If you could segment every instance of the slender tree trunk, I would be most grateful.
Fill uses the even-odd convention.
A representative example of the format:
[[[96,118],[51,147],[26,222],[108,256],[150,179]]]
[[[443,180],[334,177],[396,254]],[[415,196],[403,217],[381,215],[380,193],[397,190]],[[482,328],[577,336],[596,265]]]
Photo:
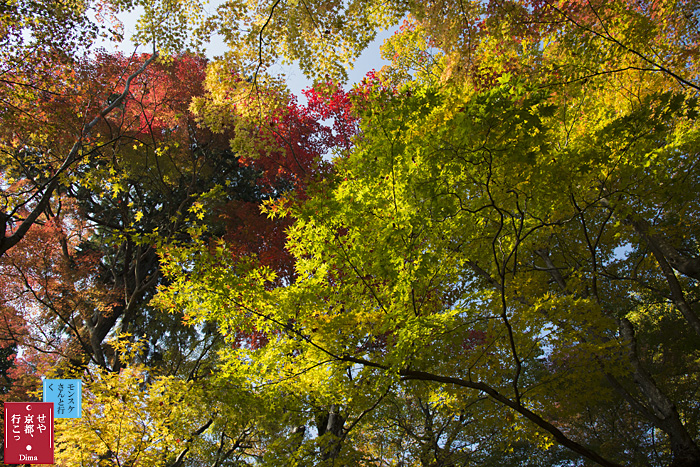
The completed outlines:
[[[322,447],[321,458],[325,461],[330,461],[335,459],[339,456],[342,445],[342,439],[343,429],[345,421],[344,417],[340,413],[340,406],[333,404],[324,412],[316,417],[317,427],[319,437],[328,434],[332,435],[332,438],[327,440],[327,443]]]

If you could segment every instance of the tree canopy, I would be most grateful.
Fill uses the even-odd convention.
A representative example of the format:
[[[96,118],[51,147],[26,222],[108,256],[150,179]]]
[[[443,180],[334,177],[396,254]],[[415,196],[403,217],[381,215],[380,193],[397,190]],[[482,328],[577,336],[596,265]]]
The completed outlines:
[[[40,377],[79,377],[85,382],[83,418],[56,422],[58,465],[252,465],[391,466],[574,465],[690,467],[700,465],[700,296],[698,124],[698,5],[694,2],[503,1],[479,2],[223,2],[208,18],[196,3],[158,4],[145,8],[137,40],[151,40],[158,52],[130,57],[84,52],[82,42],[60,54],[53,30],[27,13],[19,24],[14,2],[3,19],[7,49],[0,136],[4,236],[0,242],[0,307],[5,401],[35,397]],[[380,50],[389,64],[346,91],[338,80],[380,29],[402,23]],[[268,66],[278,60],[297,61],[301,70],[316,79],[300,104]],[[230,50],[209,61],[185,46],[221,33]],[[94,37],[97,32],[84,4],[71,10],[81,20],[63,24],[69,37]],[[136,4],[103,5],[115,14]]]

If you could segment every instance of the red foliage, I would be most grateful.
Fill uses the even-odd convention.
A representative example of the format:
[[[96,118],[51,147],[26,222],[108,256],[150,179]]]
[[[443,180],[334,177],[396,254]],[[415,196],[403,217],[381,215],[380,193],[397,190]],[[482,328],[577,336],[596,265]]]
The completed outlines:
[[[482,345],[486,342],[487,338],[486,332],[478,330],[470,330],[464,338],[461,345],[463,352],[467,354],[474,350],[477,347]]]
[[[296,97],[292,96],[286,107],[268,116],[265,124],[261,125],[259,136],[264,139],[271,140],[278,151],[268,151],[270,144],[266,145],[255,160],[243,159],[242,163],[252,165],[263,172],[259,182],[263,187],[268,186],[267,193],[271,193],[281,180],[292,182],[294,190],[302,193],[308,181],[313,175],[326,172],[330,167],[322,160],[333,151],[348,150],[351,146],[351,138],[358,133],[357,118],[354,114],[350,97],[338,84],[329,81],[303,91],[309,102],[305,106],[298,103]]]
[[[256,159],[241,159],[242,164],[253,168],[260,172],[257,184],[264,196],[273,197],[289,195],[284,191],[293,191],[295,199],[303,199],[308,182],[315,176],[324,176],[331,167],[324,159],[333,151],[347,151],[351,146],[351,140],[358,131],[358,120],[354,113],[349,95],[338,85],[326,82],[304,92],[308,100],[307,106],[300,105],[293,96],[286,108],[268,118],[267,124],[261,127],[262,138],[271,138],[277,151],[262,151]],[[224,237],[231,248],[232,256],[237,257],[252,253],[256,255],[261,264],[272,268],[284,280],[292,280],[294,272],[292,257],[285,248],[286,230],[294,220],[287,218],[270,219],[261,213],[257,202],[232,201],[222,211],[228,228]]]
[[[226,231],[224,238],[227,242],[231,256],[237,258],[255,253],[260,264],[276,271],[278,275],[284,278],[293,278],[294,270],[292,257],[285,248],[286,235],[285,231],[291,224],[293,220],[286,218],[270,219],[261,212],[257,202],[231,201],[224,209],[223,213],[226,223]]]
[[[268,335],[264,332],[255,330],[250,332],[236,331],[232,345],[233,349],[246,348],[256,350],[263,348],[269,343]]]
[[[41,377],[64,356],[71,354],[70,344],[75,335],[69,326],[76,325],[87,313],[92,313],[94,303],[90,302],[88,295],[95,295],[93,276],[96,264],[101,258],[87,255],[83,257],[73,256],[77,244],[85,233],[84,225],[70,208],[70,203],[66,202],[61,215],[47,219],[30,230],[19,244],[0,258],[0,275],[4,278],[0,287],[0,347],[16,346],[21,356],[12,355],[13,367],[7,372],[13,383],[10,392],[5,396],[5,400],[22,400],[27,398],[27,391],[37,389],[41,383]]]
[[[193,116],[189,111],[189,106],[193,97],[200,96],[205,92],[203,86],[207,61],[205,58],[184,54],[166,62],[155,61],[131,82],[128,97],[109,117],[110,126],[102,129],[112,136],[127,134],[136,141],[154,144],[165,139],[178,141],[183,143],[189,140],[190,136],[189,132],[196,129]],[[91,96],[98,106],[104,106],[124,91],[128,75],[143,64],[151,55],[143,54],[139,57],[126,57],[121,54],[110,55],[104,54],[97,56],[90,71],[95,74],[95,97]]]

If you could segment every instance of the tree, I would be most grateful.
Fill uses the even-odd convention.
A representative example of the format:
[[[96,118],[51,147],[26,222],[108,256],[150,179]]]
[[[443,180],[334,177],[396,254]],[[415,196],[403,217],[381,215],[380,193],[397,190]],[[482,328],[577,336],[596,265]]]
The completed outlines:
[[[405,73],[392,75],[394,82],[370,82],[368,91],[360,93],[361,133],[348,157],[335,159],[332,175],[308,188],[309,198],[277,206],[269,215],[292,215],[288,247],[295,257],[296,281],[279,288],[274,271],[249,264],[229,267],[212,254],[190,249],[183,259],[199,264],[190,274],[175,281],[168,296],[197,317],[216,320],[232,329],[253,327],[265,333],[275,345],[235,349],[228,358],[239,373],[247,373],[256,386],[279,385],[285,393],[305,391],[335,406],[376,410],[387,387],[404,397],[417,391],[417,381],[428,382],[424,400],[439,400],[459,411],[461,402],[484,396],[487,401],[474,408],[485,414],[490,403],[501,407],[501,418],[479,433],[495,429],[513,447],[524,438],[529,449],[559,444],[590,461],[607,466],[625,462],[633,451],[655,464],[696,465],[699,459],[695,394],[698,339],[692,270],[679,265],[694,262],[696,165],[692,163],[697,134],[693,70],[681,74],[665,63],[648,70],[641,35],[631,35],[622,43],[612,25],[603,36],[590,31],[582,50],[573,42],[582,25],[566,18],[552,31],[542,27],[536,32],[554,40],[552,47],[520,47],[485,27],[471,44],[475,69],[450,65],[450,51],[434,65],[443,68],[412,81]],[[616,15],[647,31],[658,27],[646,15],[618,4],[603,17],[595,5],[577,10],[601,29]],[[506,49],[508,58],[481,69],[497,43]],[[337,456],[352,455],[352,434],[342,433],[346,442]],[[485,22],[492,27],[498,15],[522,10],[497,10]],[[344,428],[363,429],[363,417],[356,423],[348,417]],[[595,57],[606,46],[612,47],[604,62]],[[667,258],[676,258],[681,276],[674,273]],[[427,76],[443,76],[443,84]]]
[[[32,132],[33,126],[40,117],[35,114],[29,114],[29,127],[22,127],[23,118],[12,111],[7,127],[9,131],[3,138],[3,179],[6,184],[17,187],[17,179],[26,177],[29,187],[25,188],[20,181],[19,197],[15,195],[14,190],[3,191],[4,209],[2,216],[3,237],[0,246],[0,253],[4,253],[19,242],[48,206],[64,172],[75,163],[82,148],[83,138],[87,138],[98,123],[118,106],[128,94],[131,81],[142,72],[156,56],[154,55],[137,70],[127,78],[125,89],[113,99],[90,121],[85,123],[79,131],[78,141],[72,144],[64,158],[50,160],[44,156],[44,149],[40,146],[42,139],[58,136]],[[11,228],[8,236],[7,228],[8,224],[19,223],[16,228]],[[56,103],[53,97],[48,97],[49,108]],[[24,214],[18,219],[14,219],[21,210]],[[22,109],[14,105],[15,109],[22,113]],[[59,141],[65,145],[65,140]]]
[[[77,70],[73,79],[85,87],[75,97],[77,109],[105,102],[114,108],[95,125],[91,138],[83,141],[83,152],[61,176],[33,228],[2,257],[4,328],[7,345],[23,347],[23,357],[14,363],[27,386],[15,381],[15,397],[26,397],[26,392],[37,386],[39,375],[81,376],[96,397],[86,410],[97,418],[84,425],[65,428],[98,434],[117,419],[130,429],[124,433],[123,443],[138,451],[138,444],[159,435],[138,429],[145,419],[116,409],[124,403],[103,388],[104,382],[117,377],[109,373],[123,371],[122,385],[136,384],[135,373],[151,381],[167,381],[172,390],[185,392],[212,385],[222,341],[220,331],[211,325],[189,326],[182,312],[164,313],[148,304],[158,285],[165,285],[160,255],[167,253],[168,244],[187,245],[198,239],[213,243],[223,237],[232,245],[231,261],[252,253],[284,276],[292,271],[284,248],[283,221],[266,219],[257,208],[262,201],[282,197],[291,189],[302,191],[307,180],[316,175],[322,154],[349,137],[347,131],[336,134],[319,123],[317,115],[342,115],[342,110],[329,110],[318,93],[308,108],[291,103],[270,119],[269,131],[255,135],[260,153],[244,159],[229,146],[236,134],[231,128],[217,134],[198,124],[189,107],[192,98],[203,95],[205,60],[188,54],[155,63],[147,54],[135,62],[122,56],[100,55]],[[220,451],[212,462],[228,462],[245,451],[254,430],[241,426],[238,433],[229,425],[231,410],[245,413],[245,406],[259,403],[232,398],[230,405],[196,427],[178,421],[173,424],[191,429],[189,436],[197,444],[216,433],[219,444],[198,449],[183,447],[172,462],[195,464],[211,457],[202,453]],[[65,137],[49,141],[31,153],[33,168],[25,160],[30,154],[20,153],[5,174],[14,178],[9,194],[24,196],[23,187],[46,175],[28,172],[43,164],[51,169],[50,154],[59,153]],[[51,102],[57,135],[70,134],[70,128],[79,127],[81,116],[61,102]],[[123,362],[118,349],[126,343],[141,342],[138,354]],[[79,458],[91,444],[72,445],[67,437],[66,458]],[[134,386],[130,393],[149,399],[149,385]],[[125,84],[122,70],[141,67],[140,73]],[[192,405],[209,404],[220,386],[205,391],[208,395]],[[158,417],[148,403],[141,417]],[[272,154],[261,151],[273,142],[279,148]],[[240,339],[255,339],[254,333],[239,333]],[[158,410],[174,410],[174,399]],[[113,440],[101,443],[106,456]],[[133,451],[116,457],[128,462]],[[14,128],[29,132],[18,119]],[[37,359],[38,368],[23,364]],[[117,411],[101,412],[104,404]],[[243,150],[256,151],[249,141]],[[237,446],[231,439],[244,434]],[[149,449],[162,454],[160,444]]]
[[[88,459],[94,463],[318,465],[484,465],[623,464],[690,466],[700,463],[697,361],[699,344],[697,217],[697,5],[693,2],[398,2],[381,4],[270,1],[223,4],[203,27],[223,34],[233,51],[211,64],[186,53],[158,62],[153,57],[81,56],[83,41],[60,53],[57,39],[95,37],[88,4],[34,5],[24,15],[15,3],[2,6],[8,69],[3,75],[2,181],[3,194],[0,307],[4,353],[23,352],[6,374],[13,382],[7,398],[20,397],[52,364],[60,374],[84,376],[90,397],[86,421],[66,423],[99,451],[67,434],[60,442],[64,459]],[[383,50],[393,64],[371,75],[348,96],[333,81],[382,26],[396,22],[407,13],[412,14]],[[163,2],[147,7],[139,38],[179,50],[198,3]],[[298,105],[265,67],[278,58],[300,60],[303,71],[319,78],[306,106]],[[69,21],[55,27],[40,19],[52,10]],[[213,415],[188,412],[181,404],[214,406]]]
[[[218,381],[214,378],[185,380],[173,375],[167,376],[154,374],[153,370],[138,363],[143,343],[134,344],[124,341],[115,343],[122,355],[125,367],[119,374],[99,369],[83,377],[83,413],[81,418],[58,420],[56,424],[57,463],[67,466],[90,464],[95,465],[160,465],[165,466],[238,465],[261,456],[262,448],[275,433],[275,426],[270,423],[270,419],[281,419],[282,415],[271,410],[252,410],[253,407],[270,406],[270,402],[258,399],[232,385],[230,381]]]
[[[0,97],[4,109],[0,117],[3,129],[0,135],[0,166],[2,170],[2,206],[0,210],[0,256],[18,243],[51,202],[54,192],[81,157],[94,150],[89,141],[96,126],[117,109],[128,96],[131,81],[144,71],[162,50],[166,54],[181,50],[190,42],[186,39],[199,12],[198,2],[173,2],[83,1],[52,2],[13,0],[0,4]],[[138,7],[145,7],[135,40],[152,45],[154,54],[138,68],[132,68],[117,81],[103,84],[107,87],[99,91],[79,72],[89,68],[95,41],[101,39],[118,43],[122,41],[119,14]],[[122,88],[107,100],[90,100],[89,96],[118,86]],[[73,113],[65,123],[51,117],[57,113],[65,114],[68,109]],[[9,188],[18,181],[24,182],[20,194]],[[52,144],[52,154],[46,152],[49,140]],[[131,67],[126,64],[123,73]]]

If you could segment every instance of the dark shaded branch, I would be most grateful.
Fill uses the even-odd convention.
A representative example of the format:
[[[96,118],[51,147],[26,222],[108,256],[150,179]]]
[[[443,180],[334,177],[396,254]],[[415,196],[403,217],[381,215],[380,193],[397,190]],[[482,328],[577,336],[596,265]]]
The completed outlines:
[[[679,281],[675,274],[664,253],[664,249],[660,245],[657,238],[649,233],[649,226],[646,221],[639,219],[634,219],[630,217],[628,220],[638,234],[644,239],[655,258],[666,280],[670,290],[672,301],[699,337],[700,335],[700,320],[688,303]]]
[[[459,378],[437,375],[432,373],[408,369],[401,369],[398,373],[403,380],[414,380],[431,381],[446,384],[452,384],[458,386],[477,390],[486,394],[493,399],[514,410],[552,435],[559,443],[584,457],[591,460],[604,467],[621,467],[620,465],[608,460],[569,438],[559,429],[541,417],[525,407],[519,402],[511,399],[496,391],[493,387],[481,382],[476,382]],[[385,365],[346,355],[341,358],[343,361],[361,364],[367,366],[389,370]]]
[[[210,418],[207,422],[190,436],[187,440],[188,446],[182,450],[173,463],[170,464],[166,467],[182,467],[186,455],[190,449],[189,443],[191,443],[195,437],[200,435],[209,428],[213,422],[213,418]]]

